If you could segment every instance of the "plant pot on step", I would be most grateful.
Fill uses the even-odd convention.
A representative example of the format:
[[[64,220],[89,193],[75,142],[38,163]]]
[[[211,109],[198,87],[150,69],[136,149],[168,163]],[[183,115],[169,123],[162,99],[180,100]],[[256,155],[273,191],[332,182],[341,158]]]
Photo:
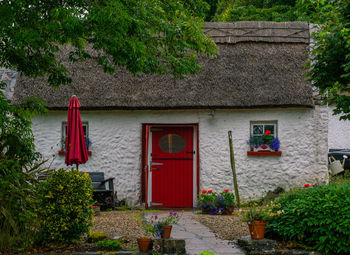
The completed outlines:
[[[262,239],[264,238],[264,234],[266,226],[266,222],[264,221],[255,221],[253,222],[249,222],[248,225],[250,233],[252,239]]]
[[[151,241],[152,241],[151,238],[137,238],[138,246],[140,251],[143,252],[148,251],[150,249]]]
[[[225,208],[222,212],[223,215],[232,215],[233,211],[234,211],[234,207],[229,207]]]
[[[161,234],[161,237],[164,239],[169,239],[171,234],[172,226],[173,225],[168,225],[164,226],[164,228]]]

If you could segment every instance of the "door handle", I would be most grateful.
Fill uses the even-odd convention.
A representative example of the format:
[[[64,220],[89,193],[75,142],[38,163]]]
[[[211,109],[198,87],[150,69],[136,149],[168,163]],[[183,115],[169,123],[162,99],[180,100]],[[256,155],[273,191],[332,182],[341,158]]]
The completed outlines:
[[[151,166],[156,165],[163,165],[163,163],[161,163],[151,162],[150,164]]]

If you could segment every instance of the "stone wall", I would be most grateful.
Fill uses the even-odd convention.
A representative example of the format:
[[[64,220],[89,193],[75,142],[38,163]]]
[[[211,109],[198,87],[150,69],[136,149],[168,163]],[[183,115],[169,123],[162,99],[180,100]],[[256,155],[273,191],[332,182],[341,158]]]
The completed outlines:
[[[118,199],[126,198],[130,204],[135,205],[140,204],[141,168],[141,131],[142,123],[198,123],[199,129],[200,189],[211,189],[218,191],[228,188],[233,189],[227,132],[232,129],[238,183],[241,197],[247,199],[264,195],[268,190],[272,190],[279,186],[286,188],[317,182],[321,179],[327,179],[327,130],[328,112],[326,107],[316,106],[316,109],[272,109],[250,110],[218,110],[214,112],[208,110],[196,111],[189,110],[175,111],[81,111],[82,121],[88,121],[92,155],[87,163],[79,168],[84,171],[104,171],[107,177],[115,177],[115,187],[118,192]],[[60,150],[61,130],[61,123],[67,119],[66,111],[51,111],[48,116],[35,117],[33,121],[33,129],[36,139],[36,147],[47,159],[55,156],[52,163],[52,168],[66,167],[64,163],[64,157],[56,154]],[[278,136],[281,142],[282,157],[258,157],[246,156],[249,149],[247,142],[250,134],[250,121],[262,121],[265,120],[278,120]]]

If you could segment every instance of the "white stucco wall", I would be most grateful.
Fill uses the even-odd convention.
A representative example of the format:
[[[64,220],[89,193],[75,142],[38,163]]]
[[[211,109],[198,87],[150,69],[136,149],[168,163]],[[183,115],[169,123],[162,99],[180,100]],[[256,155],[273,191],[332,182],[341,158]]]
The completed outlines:
[[[335,108],[334,106],[330,106],[328,109],[329,115],[329,121],[328,125],[329,133],[328,140],[329,148],[332,149],[350,149],[350,121],[348,120],[339,120],[340,115],[333,115],[333,111]]]
[[[142,123],[199,123],[200,189],[212,189],[218,191],[228,188],[233,189],[227,132],[232,129],[237,176],[240,194],[243,199],[262,195],[266,192],[280,186],[287,188],[293,186],[301,186],[307,183],[313,183],[322,178],[327,178],[327,146],[328,112],[326,107],[317,107],[313,109],[232,110],[216,110],[213,118],[208,111],[135,111],[81,112],[82,120],[89,122],[89,136],[92,143],[91,150],[93,154],[85,165],[80,166],[81,171],[104,171],[107,177],[115,177],[115,187],[118,192],[118,199],[127,198],[129,204],[135,205],[140,203],[141,145],[141,129]],[[64,157],[56,154],[60,148],[61,130],[61,123],[66,120],[66,112],[59,112],[55,111],[44,117],[36,117],[33,121],[33,129],[36,139],[36,148],[47,158],[55,157],[52,163],[52,168],[66,167],[64,163]],[[282,157],[247,157],[248,146],[247,142],[250,132],[250,122],[260,120],[278,120],[278,135],[281,142]]]

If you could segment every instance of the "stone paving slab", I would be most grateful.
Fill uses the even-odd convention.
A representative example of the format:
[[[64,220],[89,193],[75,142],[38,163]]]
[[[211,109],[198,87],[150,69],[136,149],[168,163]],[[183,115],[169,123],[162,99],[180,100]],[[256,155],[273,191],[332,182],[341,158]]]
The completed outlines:
[[[193,212],[187,212],[184,212],[178,224],[173,225],[171,236],[173,238],[180,239],[184,239],[186,243],[186,250],[187,254],[191,255],[195,255],[205,250],[211,251],[220,255],[244,255],[245,253],[239,248],[233,244],[229,244],[227,240],[220,239],[213,234],[207,227],[196,221],[192,218]],[[146,212],[146,217],[150,217],[153,215],[157,215],[161,217],[167,216],[168,212]]]

